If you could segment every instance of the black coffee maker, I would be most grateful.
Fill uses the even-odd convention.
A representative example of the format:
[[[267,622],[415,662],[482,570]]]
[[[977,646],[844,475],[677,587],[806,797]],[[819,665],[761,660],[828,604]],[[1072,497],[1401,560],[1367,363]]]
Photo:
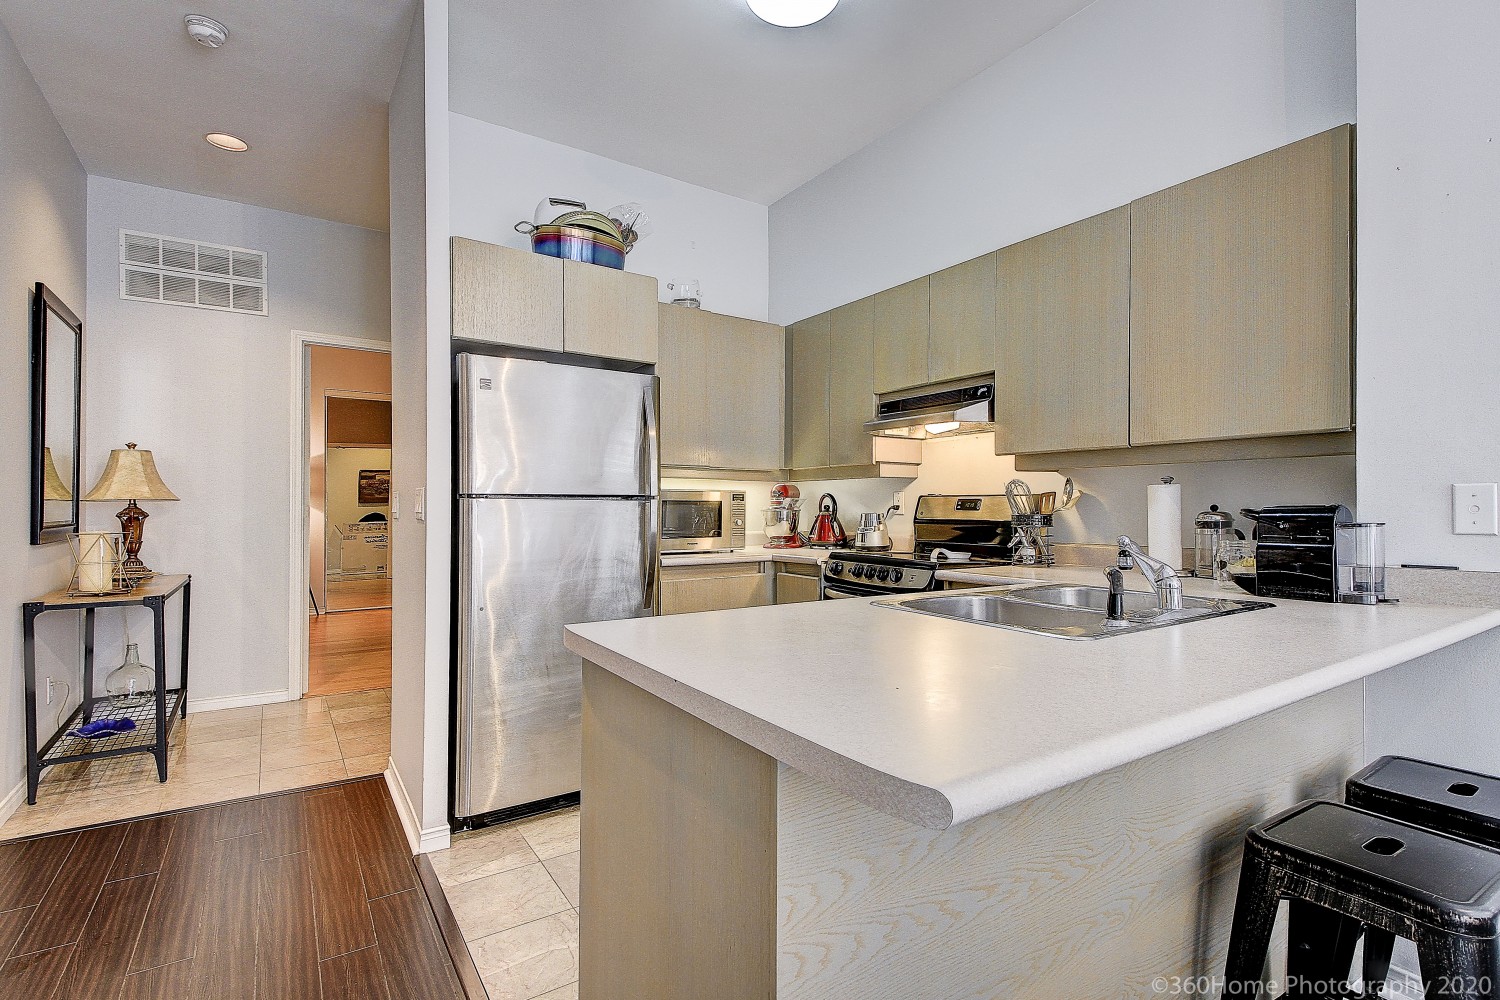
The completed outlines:
[[[1240,514],[1255,523],[1255,552],[1256,570],[1254,592],[1257,596],[1331,602],[1339,602],[1337,526],[1354,523],[1352,512],[1344,505],[1290,505],[1241,510]]]

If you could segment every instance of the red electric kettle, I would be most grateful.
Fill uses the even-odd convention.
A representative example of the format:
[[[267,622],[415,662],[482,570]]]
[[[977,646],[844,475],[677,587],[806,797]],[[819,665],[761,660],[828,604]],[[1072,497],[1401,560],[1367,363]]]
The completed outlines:
[[[817,515],[808,532],[807,541],[811,547],[836,548],[846,545],[846,533],[837,516],[837,502],[832,494],[824,494],[819,498]]]

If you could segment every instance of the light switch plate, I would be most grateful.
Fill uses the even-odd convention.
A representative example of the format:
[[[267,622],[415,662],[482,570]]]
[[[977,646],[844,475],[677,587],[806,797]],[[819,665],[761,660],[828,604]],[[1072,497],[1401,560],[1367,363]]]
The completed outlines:
[[[1500,535],[1500,519],[1497,515],[1500,505],[1497,501],[1497,484],[1493,483],[1453,484],[1453,534]]]
[[[413,511],[414,515],[418,521],[425,521],[425,487],[420,487],[415,490],[415,498],[413,506]]]
[[[400,516],[400,496],[399,492],[393,491],[391,495],[391,516],[392,520],[398,520]]]

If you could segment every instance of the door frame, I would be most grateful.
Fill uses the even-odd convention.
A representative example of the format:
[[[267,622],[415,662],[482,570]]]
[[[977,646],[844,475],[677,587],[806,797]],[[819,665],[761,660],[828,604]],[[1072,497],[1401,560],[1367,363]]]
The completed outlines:
[[[292,372],[290,410],[293,415],[289,447],[292,490],[289,500],[289,517],[291,545],[292,587],[288,604],[289,653],[287,700],[300,700],[305,694],[308,686],[309,616],[308,596],[311,588],[309,560],[309,531],[310,447],[309,428],[310,406],[310,347],[319,346],[359,350],[390,355],[392,345],[387,341],[293,330],[290,354]]]

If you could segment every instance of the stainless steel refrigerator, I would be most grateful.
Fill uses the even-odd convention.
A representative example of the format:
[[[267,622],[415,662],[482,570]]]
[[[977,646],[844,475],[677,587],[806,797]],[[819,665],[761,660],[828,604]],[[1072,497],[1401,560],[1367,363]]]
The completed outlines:
[[[458,444],[456,732],[453,769],[454,815],[462,819],[565,795],[580,788],[581,660],[562,645],[566,624],[647,616],[655,614],[658,558],[658,379],[654,376],[526,360],[462,354],[457,359],[457,430]]]

